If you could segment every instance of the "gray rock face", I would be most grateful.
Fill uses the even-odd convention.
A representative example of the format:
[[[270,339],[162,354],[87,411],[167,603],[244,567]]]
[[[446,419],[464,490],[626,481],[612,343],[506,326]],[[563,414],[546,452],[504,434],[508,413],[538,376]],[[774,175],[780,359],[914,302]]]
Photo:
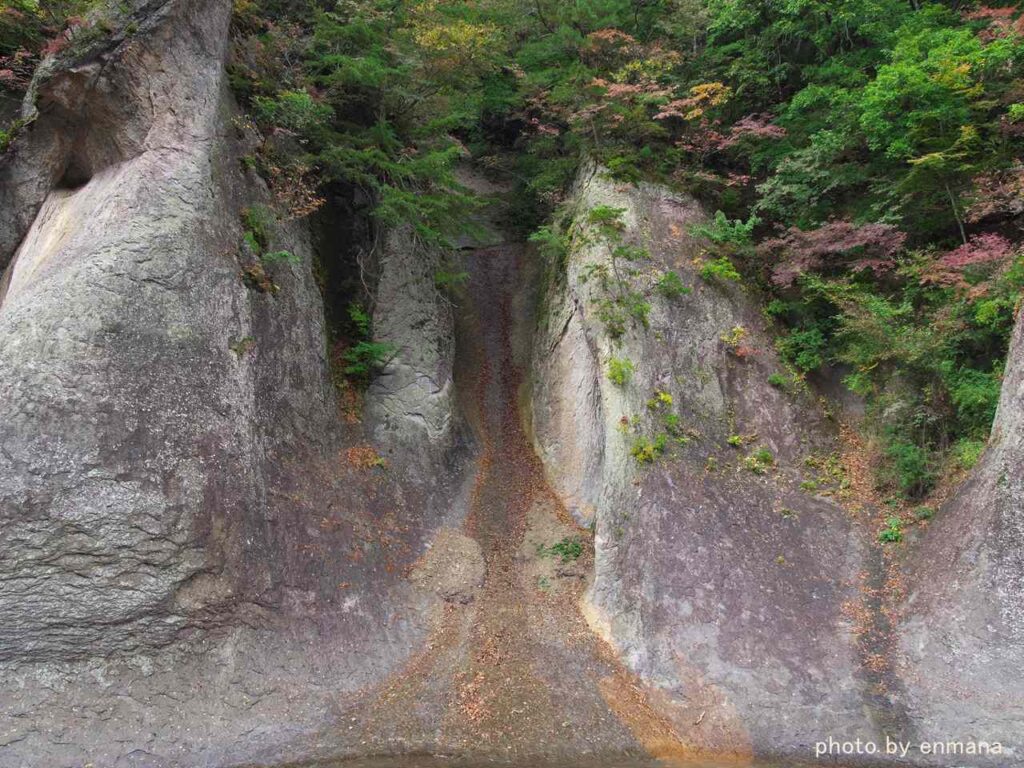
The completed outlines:
[[[136,32],[128,39],[116,35],[77,57],[46,65],[35,85],[36,117],[0,162],[0,352],[0,730],[0,765],[215,765],[306,758],[315,748],[302,739],[317,732],[360,687],[373,685],[403,661],[428,629],[424,598],[401,577],[452,509],[442,473],[398,484],[361,461],[368,448],[360,428],[340,424],[326,359],[321,299],[312,272],[311,236],[302,222],[278,223],[271,246],[299,256],[298,263],[266,265],[276,293],[247,288],[240,271],[253,258],[240,250],[243,208],[269,201],[261,181],[241,172],[246,139],[234,128],[235,111],[224,69],[231,5],[227,0],[167,0],[132,5]],[[341,750],[329,734],[317,740]]]
[[[251,335],[252,311],[233,256],[238,235],[237,192],[224,181],[233,177],[222,137],[228,129],[222,66],[229,11],[228,3],[178,4],[161,12],[179,14],[179,22],[159,25],[147,37],[127,42],[108,61],[96,60],[53,73],[37,92],[40,114],[27,143],[32,148],[60,134],[51,156],[61,158],[60,183],[48,192],[8,269],[0,312],[0,393],[4,414],[0,437],[0,524],[8,544],[0,570],[0,602],[9,618],[0,631],[0,658],[46,659],[166,643],[189,619],[172,601],[177,590],[201,573],[221,571],[206,549],[250,547],[261,526],[248,511],[257,505],[256,467],[262,449],[254,432],[256,380],[254,366],[230,351],[231,338]],[[42,149],[9,160],[12,174],[29,162],[37,173],[25,183],[35,190]],[[237,574],[219,573],[224,580],[202,600],[221,601],[235,592]],[[76,117],[82,120],[73,136],[64,136],[60,127]]]
[[[972,477],[937,514],[926,535],[909,557],[906,596],[901,627],[901,670],[909,695],[909,707],[918,719],[921,739],[999,742],[1013,753],[987,762],[979,760],[967,764],[1024,765],[1024,684],[1024,474],[1020,470],[1024,451],[1024,324],[1018,323],[1011,346],[1000,401],[989,446]]]
[[[576,230],[563,282],[550,287],[534,366],[532,427],[551,482],[579,519],[596,518],[596,571],[588,602],[591,624],[618,648],[630,665],[670,696],[669,712],[684,738],[716,750],[810,756],[813,742],[828,735],[867,738],[877,730],[865,713],[864,700],[869,684],[843,603],[859,601],[856,587],[866,557],[854,527],[844,510],[797,489],[806,456],[823,456],[833,448],[822,418],[809,397],[787,395],[766,383],[769,373],[781,370],[753,303],[736,288],[705,283],[696,274],[697,243],[687,235],[687,226],[704,218],[696,202],[655,187],[617,185],[590,168],[579,179],[571,213],[578,224],[597,206],[621,207],[625,242],[646,248],[651,257],[635,263],[631,286],[651,292],[650,328],[633,321],[617,344],[610,337],[597,311],[604,294],[594,265],[610,265],[608,249],[592,225]],[[655,440],[659,432],[669,437],[667,454],[644,467],[630,453],[636,441]],[[663,272],[672,269],[693,292],[670,300],[650,290]],[[742,458],[758,446],[770,450],[774,464],[768,474],[754,474]],[[627,386],[617,386],[607,376],[611,357],[630,360],[636,368]],[[690,439],[683,445],[672,439],[671,413]],[[732,350],[722,336],[741,334],[743,350]],[[728,445],[729,435],[745,436],[742,450]]]
[[[417,452],[421,464],[428,466],[454,446],[455,438],[453,370],[454,358],[454,324],[451,310],[435,287],[433,261],[408,226],[387,233],[381,252],[374,318],[375,340],[391,344],[394,350],[393,357],[372,384],[366,396],[366,417],[377,440],[404,453]]]

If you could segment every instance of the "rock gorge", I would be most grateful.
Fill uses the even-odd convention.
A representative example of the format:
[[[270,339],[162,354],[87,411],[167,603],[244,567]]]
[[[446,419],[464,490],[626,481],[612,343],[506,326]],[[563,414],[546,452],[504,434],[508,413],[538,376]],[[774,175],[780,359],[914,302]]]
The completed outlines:
[[[371,277],[376,333],[396,350],[368,389],[361,422],[345,415],[331,376],[320,259],[359,229],[341,200],[310,217],[273,222],[267,248],[295,256],[265,267],[244,243],[243,211],[268,200],[266,184],[242,162],[251,137],[228,85],[225,67],[232,7],[226,0],[145,0],[126,6],[117,32],[44,61],[23,106],[28,122],[0,160],[0,754],[1,766],[271,766],[346,758],[434,754],[464,760],[569,764],[655,757],[684,766],[692,759],[812,761],[819,739],[985,740],[1005,745],[999,758],[963,757],[962,765],[1024,766],[1024,472],[1024,331],[1016,327],[992,439],[980,462],[921,537],[894,556],[878,545],[871,501],[806,491],[800,482],[828,474],[827,458],[843,448],[843,406],[810,389],[786,390],[767,383],[781,367],[755,296],[737,286],[700,279],[691,227],[709,215],[695,198],[655,185],[612,181],[601,167],[585,162],[557,225],[569,245],[557,270],[488,222],[489,236],[457,254],[468,281],[453,293],[440,291],[414,232],[398,226],[380,234]],[[589,210],[622,210],[615,237],[645,253],[633,278],[653,296],[644,326],[629,322],[613,345],[598,307],[599,274],[615,273],[614,249]],[[663,269],[677,272],[685,289],[671,295],[652,290]],[[628,387],[608,378],[612,358],[631,361]],[[573,558],[551,551],[562,542],[580,548]],[[630,451],[645,450],[666,460],[637,461]],[[506,203],[497,184],[481,195]],[[948,765],[917,753],[916,765]]]

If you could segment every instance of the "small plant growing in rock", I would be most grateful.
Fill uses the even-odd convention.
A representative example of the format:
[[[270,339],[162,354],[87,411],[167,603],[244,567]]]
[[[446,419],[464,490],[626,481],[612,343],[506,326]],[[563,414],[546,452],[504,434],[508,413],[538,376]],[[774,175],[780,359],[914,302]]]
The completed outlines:
[[[241,273],[242,280],[246,287],[261,293],[266,293],[273,294],[277,293],[280,289],[270,278],[261,262],[258,262],[248,265],[242,268]]]
[[[641,465],[650,464],[662,456],[666,448],[668,440],[667,434],[660,433],[652,439],[646,436],[640,436],[636,438],[631,449],[631,454],[636,461]]]
[[[717,471],[719,467],[719,461],[717,457],[713,456],[708,456],[706,460],[705,469],[706,472],[712,473]]]
[[[677,414],[669,413],[664,416],[663,422],[667,433],[680,445],[684,445],[690,442],[691,436],[684,431],[680,418]]]
[[[788,390],[790,385],[790,380],[783,374],[776,372],[769,375],[767,380],[770,385],[778,389],[784,390]]]
[[[595,227],[610,256],[609,263],[591,264],[586,267],[581,277],[584,282],[597,279],[606,295],[593,299],[597,315],[614,341],[621,338],[631,320],[638,323],[645,329],[649,328],[649,317],[652,307],[645,294],[633,288],[629,279],[637,274],[636,269],[626,269],[621,265],[650,257],[646,249],[624,243],[622,232],[625,226],[621,218],[625,209],[602,205],[591,209],[587,215],[587,221]]]
[[[708,282],[735,282],[740,280],[741,276],[732,263],[728,258],[723,256],[715,259],[706,260],[700,265],[699,274],[701,278]]]
[[[6,128],[0,129],[0,154],[4,154],[21,130],[26,124],[26,120],[22,119],[16,119],[8,124]]]
[[[261,256],[269,243],[271,230],[273,222],[273,216],[267,208],[261,205],[254,205],[243,210],[241,216],[244,229],[243,238],[257,256]]]
[[[932,519],[935,514],[935,508],[928,506],[920,506],[914,511],[914,516],[917,521],[926,521]]]
[[[371,317],[359,304],[353,303],[348,306],[349,317],[355,332],[356,341],[345,348],[341,355],[343,364],[342,372],[346,377],[366,384],[376,371],[384,367],[393,359],[398,350],[392,343],[373,341],[371,333]]]
[[[624,228],[624,223],[621,218],[626,209],[605,205],[598,205],[588,211],[587,215],[587,219],[590,224],[595,225],[601,234],[607,237],[613,237]]]
[[[629,292],[625,298],[625,305],[628,313],[646,329],[649,328],[649,317],[652,307],[650,303],[644,298],[642,294],[635,292]]]
[[[986,445],[984,441],[965,438],[956,442],[953,447],[953,455],[959,467],[965,470],[970,470],[976,465],[985,449]]]
[[[745,327],[737,325],[725,332],[720,336],[720,340],[731,350],[735,351],[740,347],[749,334]]]
[[[348,315],[359,335],[366,338],[370,333],[371,319],[370,315],[364,310],[362,306],[356,303],[352,303],[348,305]]]
[[[565,564],[577,560],[583,553],[583,546],[579,537],[565,537],[549,547],[539,546],[538,553],[542,556],[555,556],[559,557],[562,563]]]
[[[733,447],[741,447],[744,441],[742,436],[737,434],[729,435],[726,442]]]
[[[632,378],[635,369],[632,361],[626,358],[617,358],[613,357],[609,361],[608,379],[617,386],[623,387],[627,385]]]
[[[561,274],[568,256],[570,242],[567,236],[556,231],[548,226],[544,226],[529,236],[528,241],[536,245],[541,254],[557,274]]]
[[[672,407],[673,399],[670,393],[660,390],[656,390],[653,397],[647,401],[647,409],[654,411]]]
[[[691,288],[685,285],[679,275],[674,271],[669,270],[662,274],[658,280],[656,286],[656,290],[663,296],[668,299],[675,299],[692,292]]]
[[[880,532],[878,536],[879,541],[883,543],[898,543],[902,541],[903,537],[902,529],[903,527],[903,522],[898,516],[889,516],[885,522],[885,526]]]
[[[349,466],[359,469],[372,469],[376,468],[387,469],[387,460],[380,456],[372,446],[368,445],[358,445],[347,448],[345,452],[345,460]]]
[[[344,368],[344,373],[352,378],[362,380],[368,380],[374,371],[385,367],[393,359],[396,352],[395,346],[385,342],[359,341],[345,351],[343,358],[347,364]]]
[[[625,244],[616,245],[612,250],[612,254],[613,258],[631,262],[638,261],[649,258],[650,255],[647,249],[637,246]]]
[[[761,447],[743,459],[743,466],[748,470],[759,475],[764,475],[771,469],[774,464],[774,457],[770,450],[764,447]]]

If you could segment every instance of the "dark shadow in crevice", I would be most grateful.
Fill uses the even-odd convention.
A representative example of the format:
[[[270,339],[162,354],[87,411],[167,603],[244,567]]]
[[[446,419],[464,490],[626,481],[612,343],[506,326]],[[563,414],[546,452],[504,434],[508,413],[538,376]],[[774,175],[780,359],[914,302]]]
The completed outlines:
[[[65,169],[64,173],[55,185],[53,189],[73,192],[77,191],[86,185],[91,179],[93,175],[92,171],[76,158],[72,158]]]

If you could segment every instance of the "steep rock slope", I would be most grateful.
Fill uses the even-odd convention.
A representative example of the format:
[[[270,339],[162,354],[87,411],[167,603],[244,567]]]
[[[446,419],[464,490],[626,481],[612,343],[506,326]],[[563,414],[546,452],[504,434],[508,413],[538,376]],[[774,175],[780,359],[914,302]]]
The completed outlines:
[[[804,460],[822,462],[833,447],[817,405],[805,394],[788,394],[768,385],[768,375],[781,370],[753,302],[736,287],[701,281],[694,263],[699,249],[686,227],[704,219],[697,202],[653,186],[618,185],[590,167],[580,177],[562,230],[569,241],[563,274],[552,276],[533,369],[533,433],[553,485],[579,519],[596,523],[596,571],[588,602],[592,625],[609,638],[631,666],[661,690],[681,736],[710,750],[810,756],[813,742],[824,737],[871,737],[892,715],[889,698],[872,693],[881,675],[865,667],[854,620],[842,607],[864,603],[858,590],[867,556],[848,514],[825,498],[800,491],[797,485],[810,471]],[[635,317],[614,341],[606,321],[609,291],[624,291],[600,276],[616,273],[651,303],[648,329]],[[634,371],[625,386],[609,380],[611,358],[632,363]],[[666,270],[674,270],[690,291],[659,292],[656,287]],[[647,249],[647,255],[612,264],[612,252],[618,246]],[[621,210],[611,244],[600,228],[615,208]]]
[[[901,627],[902,671],[910,697],[909,706],[920,723],[921,738],[934,741],[997,741],[1013,753],[991,760],[992,765],[1024,765],[1024,748],[1019,741],[1024,729],[1024,690],[1020,684],[1024,661],[1024,473],[1020,472],[1024,449],[1024,324],[1018,322],[1009,353],[1000,401],[989,446],[975,473],[940,511],[923,540],[909,553]]]
[[[168,18],[143,38],[126,42],[105,57],[57,68],[39,85],[37,122],[7,165],[12,175],[28,164],[29,187],[40,177],[38,158],[48,150],[53,162],[49,189],[7,272],[0,314],[0,380],[5,412],[0,490],[9,555],[6,560],[4,654],[45,658],[165,643],[185,622],[170,604],[177,589],[209,568],[197,522],[226,550],[265,535],[245,511],[258,503],[254,472],[263,448],[254,432],[256,379],[253,368],[230,350],[231,339],[250,336],[254,316],[237,275],[238,191],[230,186],[232,157],[226,149],[221,67],[227,36],[228,10],[220,3],[172,21],[168,3],[158,13]],[[326,412],[325,390],[303,401],[301,418],[313,424]],[[224,596],[230,584],[196,594],[200,604]],[[315,353],[315,339],[306,338],[303,351]],[[19,190],[19,179],[9,179],[7,189]]]
[[[424,468],[428,468],[455,446],[459,430],[454,415],[453,365],[454,361],[454,323],[450,305],[435,289],[433,260],[415,237],[410,227],[401,227],[387,233],[381,252],[381,276],[377,286],[377,306],[374,317],[376,338],[393,346],[393,357],[372,384],[367,396],[366,414],[374,425],[377,438],[407,455],[426,444],[437,448],[432,455],[419,450],[417,458]]]
[[[271,203],[261,181],[241,169],[248,138],[237,122],[224,71],[231,5],[227,0],[156,0],[120,5],[114,33],[42,65],[26,110],[35,117],[0,161],[0,401],[0,666],[0,765],[121,764],[230,764],[261,754],[302,758],[310,753],[302,738],[329,721],[339,700],[380,679],[418,645],[435,601],[401,577],[443,519],[461,514],[448,485],[457,481],[457,466],[442,460],[431,474],[376,469],[361,426],[344,426],[337,415],[325,351],[323,311],[312,268],[311,232],[299,221],[273,223],[269,249],[291,251],[294,261],[263,265],[242,243],[244,209]],[[438,344],[439,387],[450,377],[450,328],[400,329],[408,345]],[[412,446],[426,453],[444,453],[430,435]],[[426,307],[436,300],[432,283],[419,300]]]

